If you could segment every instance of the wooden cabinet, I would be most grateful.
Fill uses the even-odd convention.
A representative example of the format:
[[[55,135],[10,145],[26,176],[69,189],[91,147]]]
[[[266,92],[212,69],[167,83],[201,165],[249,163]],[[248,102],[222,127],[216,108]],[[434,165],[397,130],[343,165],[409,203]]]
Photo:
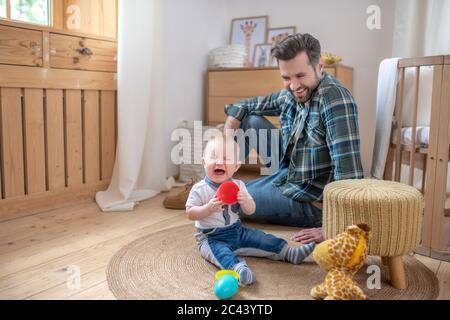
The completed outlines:
[[[1,20],[0,25],[0,221],[43,209],[49,209],[88,198],[92,199],[97,191],[106,189],[109,184],[114,164],[117,130],[117,96],[116,63],[117,41],[101,37],[89,36],[33,25],[25,25]],[[83,54],[79,51],[84,48],[89,48],[93,54]]]
[[[347,66],[341,65],[335,65],[337,66],[333,66],[325,67],[325,71],[329,74],[335,77],[342,84],[348,89],[352,92],[353,90],[353,68]]]
[[[207,88],[207,97],[205,117],[208,125],[216,125],[224,122],[226,118],[224,111],[224,106],[246,98],[266,95],[278,91],[283,88],[282,82],[278,68],[242,68],[238,69],[212,69],[208,71]],[[353,86],[353,69],[349,67],[340,65],[330,66],[325,68],[326,72],[334,76],[345,86],[352,92]],[[266,117],[277,126],[279,126],[279,117]]]
[[[0,25],[0,64],[24,65],[29,66],[42,66],[42,32]]]
[[[112,41],[101,40],[77,37],[58,34],[50,34],[50,67],[56,68],[97,71],[116,72],[117,70],[117,43]]]

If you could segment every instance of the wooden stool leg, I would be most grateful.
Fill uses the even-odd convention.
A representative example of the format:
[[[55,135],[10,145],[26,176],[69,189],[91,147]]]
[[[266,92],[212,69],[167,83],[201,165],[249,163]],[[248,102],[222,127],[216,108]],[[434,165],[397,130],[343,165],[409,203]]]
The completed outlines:
[[[403,262],[403,257],[401,256],[395,256],[393,257],[388,257],[387,260],[389,271],[391,283],[394,288],[399,289],[405,289],[407,288],[406,279]]]
[[[386,266],[388,266],[388,257],[381,257],[382,261],[382,264]]]

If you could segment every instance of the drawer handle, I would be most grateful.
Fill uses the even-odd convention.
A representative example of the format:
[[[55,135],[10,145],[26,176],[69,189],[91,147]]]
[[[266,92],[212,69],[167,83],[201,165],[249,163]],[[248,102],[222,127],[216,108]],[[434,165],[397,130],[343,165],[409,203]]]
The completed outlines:
[[[78,48],[78,52],[84,55],[89,55],[87,56],[93,55],[93,51],[90,48],[84,47],[79,49]]]

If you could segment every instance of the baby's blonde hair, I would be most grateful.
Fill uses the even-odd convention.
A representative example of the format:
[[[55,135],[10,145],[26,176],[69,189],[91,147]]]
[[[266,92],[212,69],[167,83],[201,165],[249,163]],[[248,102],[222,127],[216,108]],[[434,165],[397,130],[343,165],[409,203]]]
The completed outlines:
[[[206,145],[204,149],[203,158],[205,159],[209,157],[214,150],[218,151],[220,156],[223,156],[224,148],[225,146],[225,151],[226,155],[233,156],[233,160],[237,162],[239,159],[239,146],[234,139],[235,138],[222,134],[216,135],[209,140]]]

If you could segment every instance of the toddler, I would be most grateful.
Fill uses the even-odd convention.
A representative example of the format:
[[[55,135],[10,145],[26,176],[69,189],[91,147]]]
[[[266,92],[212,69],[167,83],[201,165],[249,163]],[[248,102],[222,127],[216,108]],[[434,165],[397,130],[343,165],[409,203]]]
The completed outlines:
[[[203,158],[203,164],[206,174],[205,178],[192,187],[186,205],[186,211],[189,219],[194,221],[198,231],[196,235],[201,256],[221,269],[233,270],[237,272],[241,284],[246,285],[254,283],[256,279],[255,273],[249,268],[242,256],[265,257],[274,260],[286,261],[295,264],[300,264],[313,250],[316,244],[312,243],[298,247],[290,247],[285,240],[252,228],[248,228],[242,225],[239,219],[239,211],[248,216],[254,213],[256,206],[254,201],[248,192],[243,182],[232,178],[241,165],[239,161],[239,147],[232,137],[220,136],[214,138],[208,142],[205,148]],[[238,203],[234,205],[226,205],[216,196],[216,192],[222,183],[228,181],[232,181],[237,184],[240,190],[237,197]]]

